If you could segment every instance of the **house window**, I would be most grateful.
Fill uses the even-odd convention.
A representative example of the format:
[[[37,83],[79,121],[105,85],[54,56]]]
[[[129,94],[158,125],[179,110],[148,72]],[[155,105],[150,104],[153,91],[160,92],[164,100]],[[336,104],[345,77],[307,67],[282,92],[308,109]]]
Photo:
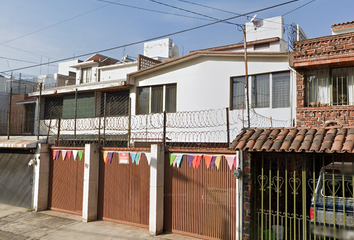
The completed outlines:
[[[354,104],[354,68],[353,67],[349,68],[345,68],[327,69],[306,71],[305,75],[307,90],[307,106],[313,107],[322,106],[352,105]]]
[[[290,71],[281,72],[266,74],[254,75],[250,77],[251,83],[250,101],[252,108],[281,108],[290,107]],[[232,77],[232,98],[231,103],[232,109],[246,109],[246,103],[245,76],[241,77]]]
[[[164,111],[169,112],[176,112],[176,84],[170,84],[168,85],[162,85],[156,86],[142,87],[138,88],[138,99],[137,110],[138,114],[161,113]]]
[[[89,92],[87,93],[78,93],[77,96],[77,103],[75,100],[75,94],[65,95],[63,98],[63,112],[62,117],[65,119],[74,119],[75,117],[75,108],[77,105],[76,117],[79,118],[91,118],[95,117],[95,96],[94,92]]]
[[[252,103],[252,107],[255,108],[265,108],[270,106],[270,89],[269,74],[261,74],[263,75],[258,75],[252,76],[252,97],[251,95]]]
[[[257,44],[254,45],[254,50],[265,49],[269,48],[270,47],[270,43],[268,41],[267,43],[263,43]]]
[[[245,77],[236,77],[232,78],[232,101],[231,106],[232,104],[232,109],[240,109],[245,108],[245,86],[246,82],[245,81]]]
[[[61,97],[48,97],[44,98],[44,119],[57,119],[62,117],[63,107],[63,98]]]
[[[92,68],[83,68],[81,72],[81,83],[88,83],[92,82]]]
[[[290,72],[281,72],[279,73],[273,73],[272,76],[272,108],[281,108],[290,107]]]
[[[129,111],[129,90],[126,90],[122,91],[118,91],[102,93],[100,101],[101,105],[101,116],[124,116],[128,115]]]

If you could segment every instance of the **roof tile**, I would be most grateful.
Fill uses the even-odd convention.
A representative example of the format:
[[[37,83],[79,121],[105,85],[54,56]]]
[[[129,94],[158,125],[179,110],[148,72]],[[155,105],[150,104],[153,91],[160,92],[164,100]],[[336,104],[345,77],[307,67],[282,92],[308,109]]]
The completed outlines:
[[[269,152],[273,151],[278,152],[286,151],[303,152],[315,152],[338,153],[354,153],[354,127],[346,127],[338,126],[340,127],[306,128],[301,127],[297,128],[263,128],[249,129],[241,132],[232,143],[230,149],[235,150],[260,151],[265,151]]]

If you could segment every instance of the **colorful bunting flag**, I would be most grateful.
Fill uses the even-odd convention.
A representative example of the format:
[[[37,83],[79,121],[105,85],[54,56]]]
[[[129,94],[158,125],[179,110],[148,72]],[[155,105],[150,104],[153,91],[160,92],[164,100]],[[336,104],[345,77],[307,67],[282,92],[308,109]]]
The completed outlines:
[[[64,162],[66,155],[67,151],[66,150],[62,150],[62,159]]]
[[[148,164],[149,166],[151,163],[151,153],[144,153],[146,157]]]
[[[194,168],[197,166],[198,158],[200,163],[200,161],[199,157],[202,157],[198,155],[195,155],[193,159],[192,166],[193,164],[193,168]],[[199,164],[198,165],[199,167]]]
[[[170,165],[171,167],[173,163],[175,158],[176,158],[176,155],[175,154],[171,154],[170,152],[169,156],[170,160]]]
[[[237,159],[238,159],[237,155],[238,157],[237,153],[234,159],[234,164],[233,162],[235,169],[237,169]]]
[[[209,168],[211,163],[212,157],[213,156],[208,156],[204,155],[204,159],[207,167],[208,170]]]
[[[129,164],[129,154],[126,152],[121,152],[118,154],[119,158],[119,164]]]
[[[82,160],[83,152],[84,151],[80,151],[78,152],[79,160],[80,162]]]
[[[212,171],[215,165],[216,156],[213,156],[210,164],[211,169]]]
[[[57,150],[56,156],[56,160],[58,160],[60,154],[60,150]]]
[[[136,153],[132,153],[131,151],[130,155],[132,160],[132,164],[134,164],[135,163]]]
[[[112,160],[114,152],[110,152],[109,151],[108,156],[109,163],[112,163]]]
[[[182,160],[183,159],[183,155],[182,154],[178,156],[177,163],[177,168],[179,168]]]
[[[189,167],[191,167],[193,163],[194,156],[190,155],[187,155],[188,163],[189,163]]]
[[[215,162],[215,164],[217,168],[218,170],[219,168],[222,156],[217,156]]]
[[[135,164],[138,165],[139,165],[140,161],[140,156],[141,154],[140,153],[136,153],[135,160]]]
[[[52,153],[53,160],[56,160],[57,150],[53,150]]]
[[[228,163],[230,169],[231,171],[234,163],[235,156],[228,156],[230,155],[226,156],[225,157]]]
[[[72,152],[73,151],[69,150],[67,152],[68,160],[71,160]]]
[[[204,156],[201,155],[197,157],[196,162],[196,167],[198,170],[202,157]]]
[[[78,153],[78,150],[73,150],[73,157],[74,161],[76,161]]]
[[[172,166],[175,167],[176,167],[177,161],[180,155],[176,154],[175,158],[174,158]]]
[[[108,161],[108,157],[107,159],[108,153],[107,151],[104,151],[102,152],[103,156],[103,160],[106,164]]]

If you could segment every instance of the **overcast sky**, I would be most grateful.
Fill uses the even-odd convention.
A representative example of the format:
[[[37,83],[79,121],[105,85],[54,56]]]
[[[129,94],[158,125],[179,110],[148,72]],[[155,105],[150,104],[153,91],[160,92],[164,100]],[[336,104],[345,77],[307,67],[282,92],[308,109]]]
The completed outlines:
[[[9,71],[28,66],[81,55],[145,40],[210,23],[217,19],[224,19],[282,3],[287,0],[140,0],[41,0],[0,0],[1,5],[0,24],[0,72]],[[299,0],[299,1],[265,11],[257,12],[257,18],[261,19],[283,15],[285,27],[289,28],[291,23],[299,24],[309,38],[331,35],[331,25],[354,20],[353,10],[354,6],[354,0]],[[220,23],[171,36],[181,55],[195,50],[237,43],[243,40],[242,32],[233,24]],[[119,59],[124,55],[136,56],[143,53],[143,43],[134,45],[105,52],[101,54]],[[37,75],[57,72],[57,63],[47,66],[37,67],[14,71],[23,75]],[[230,21],[239,24],[244,24],[248,20],[243,16]],[[79,57],[84,60],[91,56]]]

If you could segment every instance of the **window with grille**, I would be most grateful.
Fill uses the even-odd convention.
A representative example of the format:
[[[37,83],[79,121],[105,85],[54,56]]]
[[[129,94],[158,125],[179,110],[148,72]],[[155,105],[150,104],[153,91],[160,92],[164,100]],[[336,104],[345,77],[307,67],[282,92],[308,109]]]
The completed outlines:
[[[176,84],[170,84],[166,85],[163,85],[143,87],[138,88],[137,105],[137,113],[139,114],[162,113],[163,111],[170,112],[176,112]]]
[[[354,67],[348,68],[340,68],[330,69],[312,70],[305,72],[306,88],[307,92],[306,96],[306,100],[307,106],[314,107],[318,107],[345,105],[354,105]]]
[[[129,90],[123,90],[125,91],[120,91],[106,92],[101,94],[101,116],[124,116],[128,115],[129,111]]]

